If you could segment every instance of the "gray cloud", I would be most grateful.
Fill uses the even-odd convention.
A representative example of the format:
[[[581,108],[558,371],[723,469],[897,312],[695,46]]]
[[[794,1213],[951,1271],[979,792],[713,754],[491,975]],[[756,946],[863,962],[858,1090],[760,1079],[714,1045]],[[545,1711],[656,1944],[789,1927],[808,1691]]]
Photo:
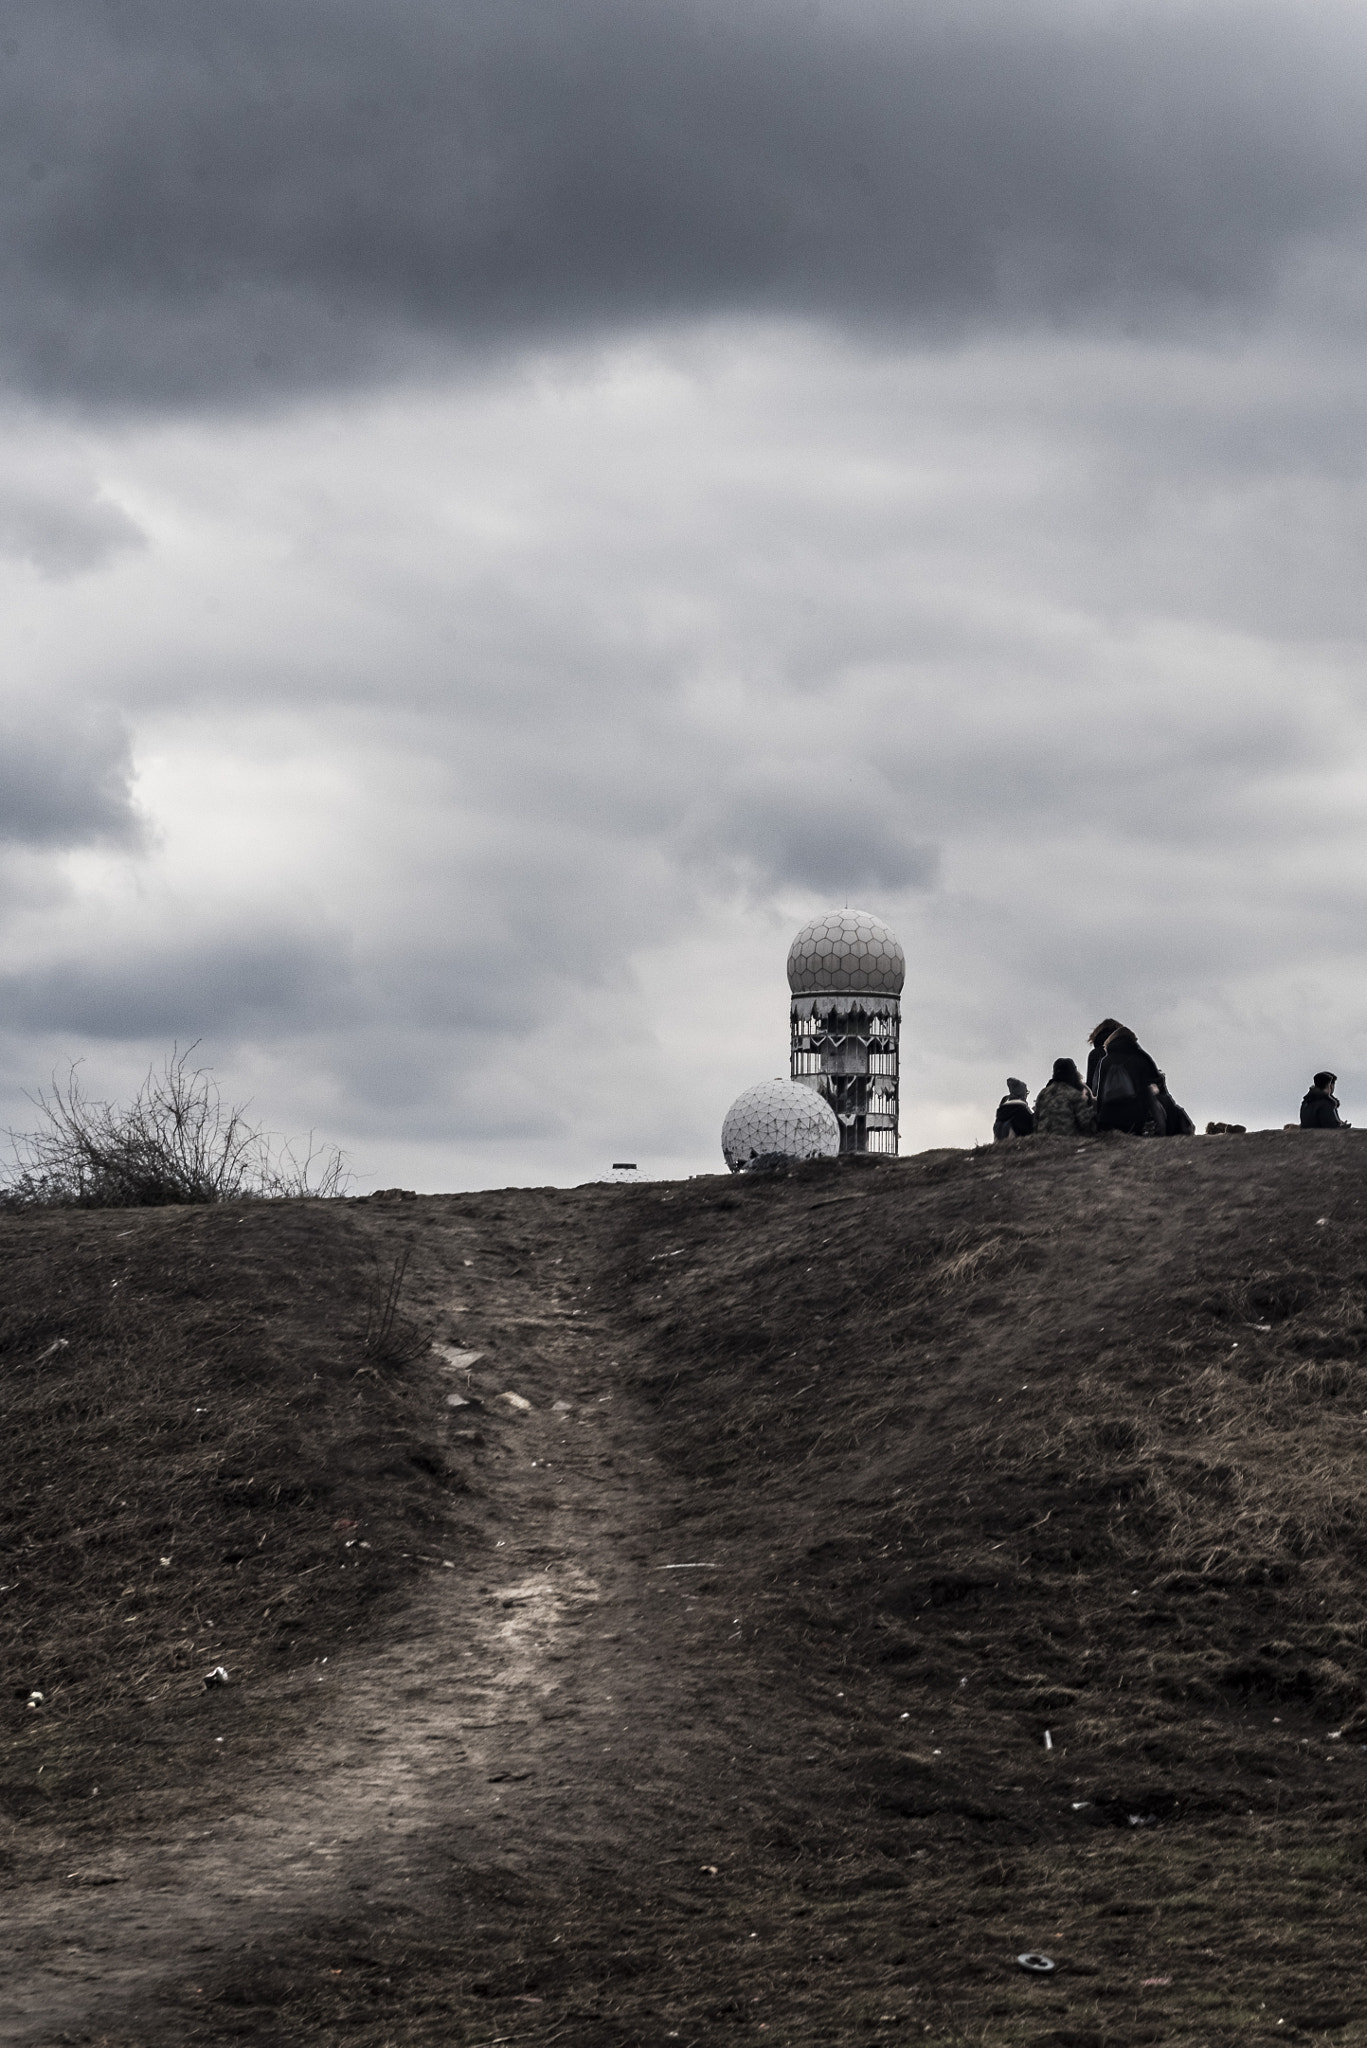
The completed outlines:
[[[0,974],[0,1014],[8,1031],[49,1035],[77,1034],[89,1040],[188,1042],[211,1032],[223,1042],[258,1031],[279,1034],[328,1020],[337,1025],[349,1011],[346,949],[314,933],[219,935],[198,929],[182,942],[162,932],[141,941],[129,932],[123,952],[113,957],[72,959]]]
[[[49,475],[28,477],[0,476],[0,554],[29,564],[44,576],[62,579],[95,570],[120,552],[145,546],[145,536],[125,511],[90,488],[70,487],[65,479]]]
[[[1106,316],[1148,325],[1216,307],[1239,315],[1329,243],[1356,258],[1367,171],[1359,145],[1365,30],[1358,10],[1326,5],[1313,24],[1285,0],[1199,11],[1158,3],[1102,12],[1061,4],[780,6],[769,0],[343,0],[16,0],[0,63],[0,357],[12,382],[36,394],[157,404],[268,393],[410,367],[454,345],[466,350],[711,311],[756,310],[946,330],[966,322]]]
[[[764,897],[781,888],[825,891],[837,897],[929,887],[937,879],[940,850],[917,834],[913,820],[924,819],[924,807],[907,805],[904,792],[854,772],[843,758],[823,764],[798,758],[782,770],[756,763],[749,777],[737,776],[717,795],[692,806],[677,840],[677,851],[691,865],[721,882],[749,888]]]
[[[95,707],[82,712],[38,712],[14,702],[0,714],[0,843],[12,847],[63,848],[105,841],[138,845],[144,832],[130,792],[132,769],[129,737],[121,722]]]

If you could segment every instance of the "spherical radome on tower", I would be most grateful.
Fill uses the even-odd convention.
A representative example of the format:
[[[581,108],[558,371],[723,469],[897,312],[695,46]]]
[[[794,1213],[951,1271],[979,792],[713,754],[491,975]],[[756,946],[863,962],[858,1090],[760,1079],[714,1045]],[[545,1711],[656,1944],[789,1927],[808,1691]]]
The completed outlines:
[[[732,1103],[723,1123],[721,1142],[726,1163],[732,1172],[740,1171],[751,1159],[777,1154],[796,1159],[835,1157],[840,1149],[840,1126],[832,1109],[813,1089],[788,1079],[775,1079],[747,1089]]]
[[[787,966],[790,989],[795,995],[854,994],[900,996],[905,978],[905,959],[901,945],[886,924],[865,910],[849,909],[824,913],[808,922],[795,937],[789,950]]]

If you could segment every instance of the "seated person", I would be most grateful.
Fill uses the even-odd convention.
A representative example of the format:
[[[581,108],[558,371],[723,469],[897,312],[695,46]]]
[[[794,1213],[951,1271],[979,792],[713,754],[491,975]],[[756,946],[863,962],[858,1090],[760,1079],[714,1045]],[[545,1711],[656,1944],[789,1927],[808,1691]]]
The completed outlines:
[[[1099,1128],[1142,1134],[1149,1123],[1157,1123],[1154,1107],[1161,1095],[1162,1077],[1152,1057],[1140,1046],[1133,1031],[1121,1026],[1106,1040],[1096,1082]]]
[[[1040,1091],[1035,1104],[1035,1129],[1038,1134],[1070,1137],[1081,1134],[1093,1134],[1096,1129],[1096,1104],[1073,1059],[1061,1058],[1054,1061],[1052,1078]]]
[[[1028,1103],[1028,1089],[1024,1082],[1015,1077],[1007,1077],[1007,1092],[998,1107],[993,1129],[994,1142],[1031,1135],[1035,1128],[1035,1120]]]
[[[1303,1098],[1300,1109],[1300,1127],[1305,1128],[1346,1129],[1352,1127],[1339,1115],[1339,1104],[1333,1092],[1338,1077],[1326,1070],[1315,1074],[1312,1086]]]

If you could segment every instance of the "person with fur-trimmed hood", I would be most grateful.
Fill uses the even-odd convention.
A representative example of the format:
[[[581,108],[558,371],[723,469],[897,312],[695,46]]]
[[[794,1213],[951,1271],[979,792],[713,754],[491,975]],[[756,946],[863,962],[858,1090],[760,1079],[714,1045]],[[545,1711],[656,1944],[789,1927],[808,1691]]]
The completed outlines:
[[[1141,1134],[1152,1120],[1161,1132],[1164,1127],[1155,1114],[1155,1106],[1164,1089],[1163,1077],[1150,1055],[1140,1046],[1134,1033],[1120,1025],[1103,1042],[1096,1083],[1098,1129]]]
[[[1347,1129],[1352,1127],[1339,1115],[1339,1103],[1333,1091],[1338,1077],[1327,1069],[1314,1075],[1312,1086],[1303,1098],[1300,1109],[1300,1127],[1305,1128]]]
[[[1031,1135],[1035,1129],[1035,1119],[1029,1107],[1027,1084],[1015,1077],[1008,1077],[1006,1094],[998,1106],[993,1129],[994,1142]]]
[[[1040,1090],[1035,1103],[1035,1129],[1038,1134],[1069,1137],[1082,1134],[1089,1135],[1096,1131],[1096,1103],[1073,1059],[1061,1058],[1054,1061],[1052,1079]]]

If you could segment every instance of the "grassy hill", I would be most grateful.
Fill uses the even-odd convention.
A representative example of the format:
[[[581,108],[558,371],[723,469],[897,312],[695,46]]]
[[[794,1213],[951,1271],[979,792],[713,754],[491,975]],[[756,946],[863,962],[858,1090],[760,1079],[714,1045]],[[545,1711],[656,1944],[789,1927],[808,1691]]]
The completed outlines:
[[[785,1179],[0,1220],[7,1476],[0,1521],[0,1640],[7,1677],[4,1848],[15,2021],[2,2040],[551,2043],[926,2041],[1083,2044],[1367,2039],[1358,1925],[1366,1879],[1367,1253],[1358,1134],[1272,1134],[1184,1141],[1055,1141],[804,1168]],[[385,1328],[384,1302],[404,1260],[401,1318]],[[1013,1958],[1038,1948],[1057,1968],[1030,1978]]]

